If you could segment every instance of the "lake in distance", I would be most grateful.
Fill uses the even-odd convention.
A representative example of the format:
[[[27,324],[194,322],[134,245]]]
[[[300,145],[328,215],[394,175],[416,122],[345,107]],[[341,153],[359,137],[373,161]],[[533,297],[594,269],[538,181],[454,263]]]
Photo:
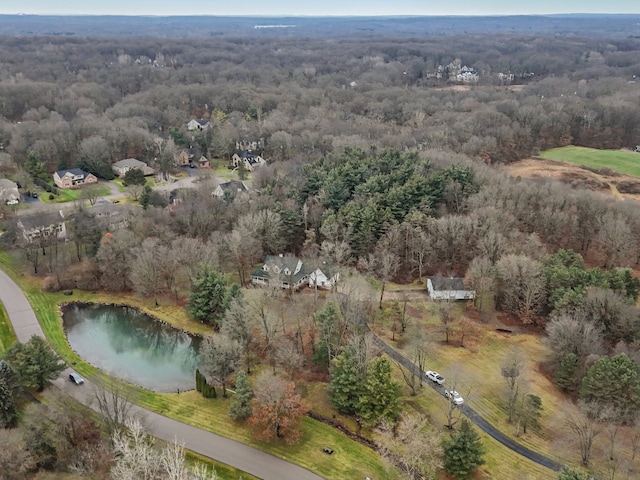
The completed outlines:
[[[69,344],[80,357],[109,375],[157,392],[172,392],[195,389],[195,371],[198,365],[198,351],[200,339],[176,329],[130,307],[122,306],[70,304],[63,309],[63,323]]]

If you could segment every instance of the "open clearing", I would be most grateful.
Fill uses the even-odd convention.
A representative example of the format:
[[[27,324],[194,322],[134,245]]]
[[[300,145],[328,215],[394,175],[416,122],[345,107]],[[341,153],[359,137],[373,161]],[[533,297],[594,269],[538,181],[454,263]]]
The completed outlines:
[[[541,152],[539,156],[544,159],[567,162],[587,167],[595,170],[606,168],[618,173],[640,177],[640,153],[636,153],[623,150],[603,150],[574,146],[566,146],[552,149]]]
[[[505,167],[507,173],[515,177],[549,179],[560,181],[574,187],[602,193],[608,195],[612,195],[619,199],[640,200],[640,178],[615,172],[610,168],[595,169],[581,165],[561,161],[539,158],[531,158],[512,163]],[[628,155],[637,155],[640,176],[640,154],[632,154]]]

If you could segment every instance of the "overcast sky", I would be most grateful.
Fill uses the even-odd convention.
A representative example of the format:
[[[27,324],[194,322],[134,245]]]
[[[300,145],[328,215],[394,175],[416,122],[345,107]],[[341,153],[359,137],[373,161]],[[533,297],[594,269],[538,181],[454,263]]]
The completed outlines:
[[[318,16],[341,15],[507,15],[518,14],[573,13],[640,13],[640,0],[539,0],[524,2],[520,0],[322,0],[315,1],[303,0],[210,0],[189,1],[171,0],[0,0],[0,14],[58,14],[63,15],[78,14],[101,15],[253,15],[309,15]]]

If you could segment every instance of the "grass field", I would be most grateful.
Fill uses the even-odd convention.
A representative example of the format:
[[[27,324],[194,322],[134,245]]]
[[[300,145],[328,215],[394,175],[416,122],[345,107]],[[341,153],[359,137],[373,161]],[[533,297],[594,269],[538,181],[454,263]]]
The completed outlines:
[[[75,201],[81,198],[82,193],[82,189],[58,189],[59,195],[54,195],[54,199],[50,201],[49,197],[50,193],[44,191],[40,193],[40,199],[45,203],[65,203]],[[110,194],[109,188],[103,185],[97,185],[100,189],[97,196],[105,196]]]
[[[230,398],[205,399],[195,391],[178,394],[163,394],[151,392],[128,384],[122,385],[135,403],[182,422],[208,430],[253,446],[302,466],[327,478],[383,478],[391,480],[397,478],[395,472],[389,471],[380,456],[371,449],[353,441],[333,428],[306,417],[302,423],[302,440],[292,447],[281,442],[266,444],[254,439],[250,429],[234,421],[227,415]],[[109,384],[110,377],[82,360],[69,346],[65,337],[59,312],[59,304],[70,300],[132,304],[141,308],[147,312],[193,333],[205,333],[209,328],[184,317],[184,310],[177,307],[152,308],[143,301],[132,296],[118,297],[75,290],[72,299],[60,293],[52,294],[43,292],[39,281],[20,275],[14,261],[8,254],[3,252],[0,256],[0,266],[19,283],[32,306],[48,339],[59,354],[81,374],[98,383]],[[336,452],[330,456],[322,452],[323,446],[330,446]]]
[[[0,302],[0,358],[4,352],[10,346],[15,342],[16,338],[15,334],[9,321],[5,310],[2,304]]]
[[[616,150],[602,150],[573,146],[565,146],[567,147],[555,148],[541,152],[539,156],[544,159],[566,162],[584,166],[595,169],[607,168],[620,173],[640,177],[640,153]]]

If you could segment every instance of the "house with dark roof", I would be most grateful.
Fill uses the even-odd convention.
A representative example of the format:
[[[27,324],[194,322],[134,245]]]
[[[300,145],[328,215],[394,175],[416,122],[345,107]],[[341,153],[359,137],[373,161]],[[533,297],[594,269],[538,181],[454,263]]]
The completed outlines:
[[[245,184],[241,181],[230,181],[223,183],[219,184],[213,192],[213,195],[219,197],[217,198],[222,198],[226,195],[230,195],[234,196],[240,193],[248,192],[248,189]]]
[[[255,270],[251,275],[252,283],[259,285],[266,285],[273,281],[278,282],[282,288],[287,289],[295,290],[303,287],[308,279],[308,273],[303,267],[302,261],[294,257],[267,255],[264,262],[263,266]]]
[[[427,280],[427,289],[432,300],[471,300],[475,298],[475,290],[469,289],[464,285],[464,278],[460,277],[439,277],[429,277]]]
[[[264,262],[263,266],[255,270],[251,275],[252,283],[259,285],[266,285],[273,281],[278,282],[282,288],[296,290],[302,288],[307,285],[311,287],[317,286],[319,288],[332,288],[338,280],[340,274],[333,268],[325,262],[320,265],[312,265],[301,260],[295,257],[267,255]]]
[[[266,164],[266,161],[260,156],[252,153],[246,150],[244,150],[234,154],[232,157],[232,164],[237,168],[242,164],[247,171],[252,171],[258,167]]]
[[[54,182],[56,186],[62,189],[70,189],[79,188],[87,184],[93,184],[97,183],[97,177],[90,173],[84,171],[78,168],[56,171],[53,175]]]

